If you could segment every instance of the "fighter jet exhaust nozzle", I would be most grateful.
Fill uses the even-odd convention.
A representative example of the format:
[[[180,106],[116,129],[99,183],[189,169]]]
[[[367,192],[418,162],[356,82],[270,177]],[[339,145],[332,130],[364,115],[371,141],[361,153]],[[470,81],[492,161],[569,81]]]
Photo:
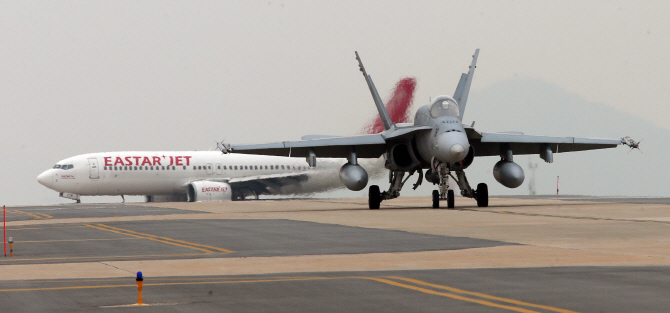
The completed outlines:
[[[525,177],[523,169],[517,164],[513,162],[501,160],[495,164],[493,170],[493,174],[496,180],[500,183],[506,187],[511,188],[516,188],[520,186],[523,182]]]
[[[435,155],[437,159],[445,163],[455,163],[464,159],[468,154],[470,146],[467,138],[464,133],[455,131],[453,132],[447,132],[439,135],[436,141],[436,148]]]
[[[368,175],[364,168],[357,164],[346,163],[348,164],[343,165],[341,169],[339,174],[341,182],[349,189],[353,191],[359,191],[365,188],[368,182]]]

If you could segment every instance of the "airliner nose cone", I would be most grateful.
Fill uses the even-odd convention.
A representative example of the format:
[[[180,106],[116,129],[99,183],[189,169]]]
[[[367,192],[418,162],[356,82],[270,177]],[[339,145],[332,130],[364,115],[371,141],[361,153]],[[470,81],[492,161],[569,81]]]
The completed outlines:
[[[46,171],[42,173],[37,177],[37,181],[41,184],[46,187],[50,187],[50,183],[48,171]]]
[[[466,156],[466,151],[463,145],[459,144],[455,144],[450,148],[452,156],[456,159],[461,160]]]

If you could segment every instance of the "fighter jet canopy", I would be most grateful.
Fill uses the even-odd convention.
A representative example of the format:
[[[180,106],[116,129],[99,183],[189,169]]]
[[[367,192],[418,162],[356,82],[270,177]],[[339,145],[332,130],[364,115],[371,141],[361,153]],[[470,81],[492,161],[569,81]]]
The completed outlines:
[[[460,116],[459,107],[456,101],[452,98],[448,96],[438,96],[432,104],[430,108],[430,115],[434,118],[445,116]]]

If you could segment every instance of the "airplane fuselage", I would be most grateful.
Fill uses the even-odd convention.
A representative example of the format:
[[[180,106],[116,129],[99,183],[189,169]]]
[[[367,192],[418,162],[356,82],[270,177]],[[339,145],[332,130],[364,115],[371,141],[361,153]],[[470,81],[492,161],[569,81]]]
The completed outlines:
[[[215,151],[174,151],[134,152],[110,152],[85,154],[72,157],[59,161],[54,167],[40,174],[37,179],[41,184],[55,191],[80,195],[169,195],[177,193],[186,193],[189,183],[202,180],[221,181],[243,177],[265,176],[276,174],[311,172],[316,170],[306,166],[304,160],[281,157],[231,154],[225,155]]]

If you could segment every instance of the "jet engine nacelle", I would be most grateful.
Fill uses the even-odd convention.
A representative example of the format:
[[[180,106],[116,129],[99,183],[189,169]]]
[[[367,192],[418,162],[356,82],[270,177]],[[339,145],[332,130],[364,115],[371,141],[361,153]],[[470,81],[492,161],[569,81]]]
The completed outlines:
[[[232,200],[232,190],[231,186],[227,183],[222,182],[202,181],[197,181],[189,184],[188,196],[190,202],[200,202],[223,201],[228,201]]]
[[[387,168],[394,170],[410,170],[420,165],[420,164],[411,148],[410,144],[403,143],[399,143],[392,146],[389,150],[387,163]]]
[[[368,175],[365,169],[359,165],[355,164],[348,163],[343,165],[341,169],[339,174],[341,182],[349,189],[353,191],[359,191],[363,189],[367,185],[368,181]]]
[[[523,169],[517,164],[513,162],[509,161],[501,160],[495,164],[493,170],[493,174],[496,180],[503,185],[509,188],[515,188],[520,186],[523,182],[525,177]]]

